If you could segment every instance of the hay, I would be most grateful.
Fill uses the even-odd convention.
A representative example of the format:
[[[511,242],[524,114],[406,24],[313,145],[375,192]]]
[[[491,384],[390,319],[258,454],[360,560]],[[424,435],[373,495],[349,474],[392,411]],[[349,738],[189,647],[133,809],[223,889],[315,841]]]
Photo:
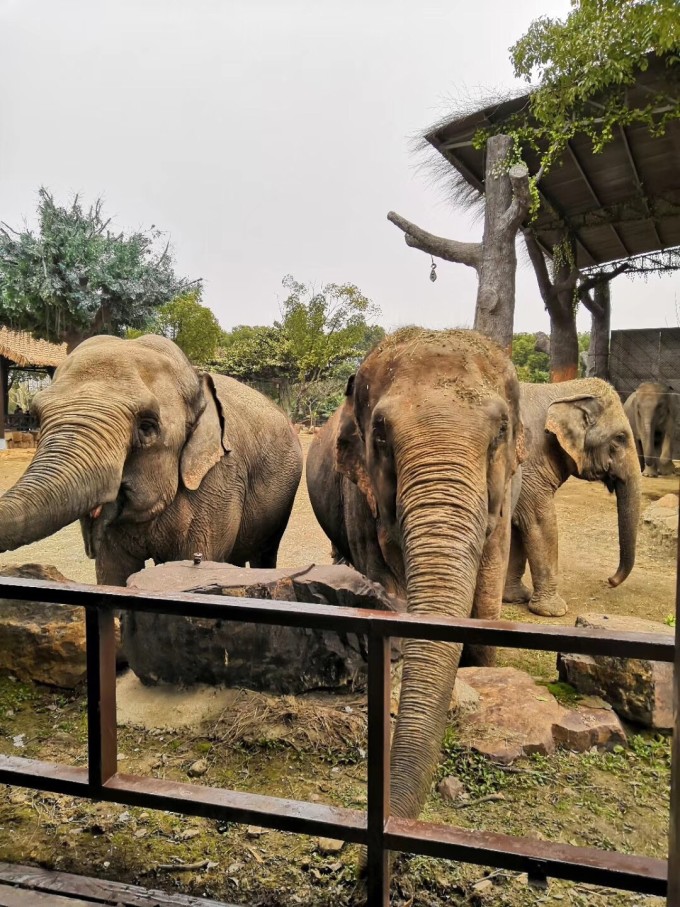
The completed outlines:
[[[309,750],[365,747],[367,720],[365,700],[361,697],[325,696],[285,696],[275,697],[243,690],[221,714],[210,731],[209,736],[229,746],[240,744],[253,745],[284,743],[298,749]]]

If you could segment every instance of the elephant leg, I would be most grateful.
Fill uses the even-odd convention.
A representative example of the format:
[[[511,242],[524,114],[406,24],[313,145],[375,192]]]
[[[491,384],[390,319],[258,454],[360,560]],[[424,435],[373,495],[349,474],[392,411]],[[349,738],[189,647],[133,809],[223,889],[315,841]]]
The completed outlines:
[[[527,556],[521,531],[519,527],[512,525],[511,542],[508,568],[503,597],[503,603],[527,603],[531,598],[531,591],[524,585],[522,581],[526,568]]]
[[[566,603],[557,590],[558,562],[558,541],[557,518],[554,500],[551,494],[528,514],[523,514],[522,526],[525,547],[528,557],[534,591],[529,603],[529,610],[536,614],[555,617],[564,615],[568,611]]]
[[[502,596],[506,575],[510,546],[511,533],[510,516],[510,492],[508,491],[503,508],[503,512],[494,531],[489,537],[485,545],[478,573],[472,612],[473,619],[498,620],[500,615]],[[465,644],[460,663],[481,666],[494,666],[496,661],[496,647]]]
[[[659,475],[675,475],[675,470],[672,459],[672,443],[673,439],[671,434],[667,430],[664,434],[659,463]]]

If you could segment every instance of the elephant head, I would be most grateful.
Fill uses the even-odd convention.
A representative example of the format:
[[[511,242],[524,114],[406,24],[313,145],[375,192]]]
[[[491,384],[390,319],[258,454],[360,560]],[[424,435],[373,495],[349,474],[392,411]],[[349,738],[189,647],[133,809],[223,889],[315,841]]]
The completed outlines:
[[[17,484],[0,499],[0,550],[11,550],[45,537],[81,517],[87,553],[94,556],[105,527],[116,520],[142,524],[160,515],[174,499],[180,482],[190,490],[196,489],[209,469],[229,451],[220,407],[209,376],[200,377],[177,346],[165,338],[151,335],[132,340],[100,336],[81,343],[57,369],[52,384],[35,396],[32,407],[40,425],[38,447],[32,463]]]
[[[337,435],[336,468],[360,488],[373,514],[381,551],[412,614],[469,617],[478,604],[482,558],[497,527],[510,519],[510,480],[516,468],[522,431],[519,416],[519,390],[514,368],[499,346],[471,331],[432,331],[405,329],[383,340],[367,357],[348,386]],[[409,640],[405,642],[401,697],[391,756],[392,772],[391,804],[394,815],[415,817],[423,806],[438,757],[460,653],[459,645]],[[501,565],[491,610],[498,615],[505,564]]]
[[[609,384],[595,379],[589,379],[581,393],[556,399],[548,406],[545,431],[552,434],[570,462],[570,474],[589,481],[601,481],[611,493],[616,493],[619,536],[619,564],[615,574],[608,579],[611,586],[617,586],[627,578],[634,566],[640,507],[640,473],[632,431],[616,392]]]

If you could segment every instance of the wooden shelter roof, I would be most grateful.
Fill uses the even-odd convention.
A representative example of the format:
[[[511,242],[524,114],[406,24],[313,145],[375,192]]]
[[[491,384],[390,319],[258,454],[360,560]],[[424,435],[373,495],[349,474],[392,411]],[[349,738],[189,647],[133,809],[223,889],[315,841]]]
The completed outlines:
[[[562,237],[565,225],[576,239],[576,263],[580,269],[680,246],[680,123],[674,121],[668,125],[664,136],[653,136],[646,126],[621,127],[600,154],[594,154],[587,136],[578,136],[570,142],[560,162],[545,174],[539,184],[543,204],[532,227],[541,246],[551,256],[553,247]],[[529,106],[529,94],[488,106],[440,125],[426,134],[425,138],[477,192],[484,192],[485,152],[472,147],[472,138],[480,129],[501,124]],[[675,92],[680,91],[680,65],[667,70],[663,61],[653,59],[628,92],[629,102],[637,106],[668,87],[669,77]],[[531,173],[538,172],[540,164],[537,153],[528,150],[525,159]]]
[[[67,352],[66,344],[57,345],[43,340],[36,340],[29,332],[15,331],[5,327],[0,327],[0,355],[16,365],[22,367],[56,367],[66,358]]]

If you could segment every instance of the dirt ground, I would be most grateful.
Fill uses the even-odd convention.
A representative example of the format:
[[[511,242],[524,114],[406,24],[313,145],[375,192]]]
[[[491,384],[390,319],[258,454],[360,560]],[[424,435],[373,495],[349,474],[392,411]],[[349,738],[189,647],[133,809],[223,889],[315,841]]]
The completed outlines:
[[[35,862],[46,866],[264,907],[359,904],[356,871],[358,848],[328,853],[317,839],[104,804],[93,805],[62,797],[0,788],[0,860]],[[200,721],[160,727],[131,718],[132,705],[118,716],[122,771],[177,780],[197,780],[196,762],[201,762],[199,783],[365,809],[365,703],[364,698],[231,696]],[[568,754],[522,760],[511,773],[460,747],[454,724],[447,737],[440,774],[456,772],[472,800],[494,794],[500,799],[459,810],[433,792],[423,818],[460,826],[548,839],[664,858],[667,846],[670,745],[668,738],[630,731],[630,748],[609,753]],[[577,614],[589,610],[665,619],[674,608],[675,560],[641,529],[636,567],[626,583],[614,591],[606,582],[618,564],[616,502],[602,487],[571,479],[557,495],[560,536],[560,590],[571,610],[560,622],[572,624]],[[399,859],[392,898],[397,907],[441,907],[445,904],[520,907],[564,904],[623,907],[660,905],[660,900],[552,881],[548,889],[535,889],[519,874],[422,858]],[[84,696],[25,685],[0,677],[0,752],[83,765],[87,757]],[[70,579],[93,582],[93,565],[84,555],[77,523],[43,542],[0,556],[0,564],[36,562],[55,565]],[[330,562],[329,545],[313,516],[303,482],[279,556],[282,567]],[[517,665],[547,682],[555,679],[555,655],[505,650],[500,662]],[[28,465],[29,452],[0,453],[0,492],[12,485]],[[643,511],[650,502],[677,488],[677,479],[643,479]],[[539,621],[523,607],[505,607],[507,618]],[[119,696],[134,685],[122,678]]]

